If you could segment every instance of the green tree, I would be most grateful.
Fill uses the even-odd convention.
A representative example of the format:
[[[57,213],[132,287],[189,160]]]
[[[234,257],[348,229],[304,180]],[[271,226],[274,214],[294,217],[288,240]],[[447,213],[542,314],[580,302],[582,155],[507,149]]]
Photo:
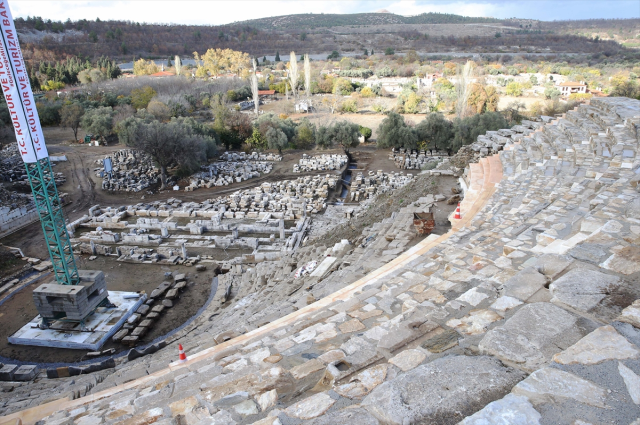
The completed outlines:
[[[424,142],[428,149],[441,150],[446,150],[451,153],[454,134],[452,123],[439,113],[430,113],[415,127],[415,132],[420,142]]]
[[[353,86],[350,80],[346,78],[340,78],[335,81],[333,90],[334,94],[343,95],[348,95],[352,93],[354,91]]]
[[[385,50],[384,54],[387,55],[394,55],[395,53],[394,49],[390,47],[387,47]]]
[[[300,39],[301,41],[305,41],[307,37],[307,33],[306,32],[302,32],[300,35]]]
[[[98,37],[95,31],[91,31],[88,36],[90,41],[94,43],[96,43],[98,41]]]
[[[558,99],[561,95],[561,91],[554,87],[549,87],[544,90],[544,94],[547,99]]]
[[[257,128],[253,128],[252,136],[248,138],[245,142],[248,145],[250,149],[262,149],[267,146],[267,142],[264,136],[260,132]]]
[[[288,141],[286,134],[282,130],[278,128],[272,128],[267,131],[265,136],[270,149],[277,149],[280,155],[282,153],[282,149],[286,148]]]
[[[390,112],[387,116],[380,124],[377,131],[377,146],[382,148],[403,147],[407,149],[417,149],[417,138],[415,132],[405,122],[404,117],[394,112]]]
[[[462,119],[455,119],[453,123],[454,133],[453,150],[457,151],[461,146],[470,144],[476,141],[478,136],[484,134],[488,131],[494,131],[505,128],[510,128],[509,124],[502,114],[498,112],[488,112],[486,113],[473,115]]]
[[[104,140],[108,135],[112,134],[113,128],[113,111],[111,107],[100,107],[87,110],[81,120],[81,125],[85,132],[93,134]]]
[[[530,81],[533,86],[538,85],[538,79],[536,75],[531,75],[530,77]]]
[[[161,172],[161,190],[166,189],[168,170],[169,166],[176,166],[181,174],[189,174],[197,170],[206,159],[207,143],[212,141],[206,136],[196,134],[192,128],[185,119],[173,119],[168,123],[161,123],[157,121],[145,122],[138,122],[132,126],[132,136],[128,140],[128,145],[149,155],[159,167]]]
[[[505,93],[509,96],[513,96],[518,97],[522,95],[523,93],[523,89],[521,84],[517,82],[514,81],[507,83]]]
[[[62,126],[72,129],[74,133],[74,140],[78,140],[77,136],[78,130],[80,126],[81,120],[85,112],[83,107],[78,103],[73,103],[71,104],[67,104],[62,107],[60,111],[61,123]]]
[[[139,89],[135,89],[131,91],[131,103],[134,108],[139,109],[146,108],[153,97],[155,97],[157,93],[151,86],[145,86]]]
[[[366,142],[372,135],[372,129],[367,127],[361,126],[360,125],[359,130],[360,134],[364,137],[365,141]]]
[[[277,51],[275,57],[275,62],[280,62],[281,60],[279,55],[279,51]]]
[[[359,138],[360,134],[358,125],[347,121],[339,121],[330,126],[326,127],[322,126],[318,129],[316,141],[317,145],[325,148],[329,148],[335,145],[340,145],[347,154],[352,147],[353,149],[359,145]]]
[[[57,104],[38,102],[36,106],[41,123],[44,126],[51,126],[60,124],[60,111],[61,105]]]
[[[357,103],[355,99],[348,99],[343,102],[340,109],[342,112],[351,113],[357,113],[358,111],[358,107]]]
[[[316,126],[310,122],[307,118],[303,118],[296,128],[295,144],[297,148],[309,148],[314,145],[316,138]]]
[[[331,60],[340,58],[340,54],[337,50],[333,50],[332,53],[327,56],[327,60]]]
[[[629,98],[640,99],[640,90],[636,81],[631,79],[619,83],[619,84],[615,85],[611,93],[612,96],[628,97]]]

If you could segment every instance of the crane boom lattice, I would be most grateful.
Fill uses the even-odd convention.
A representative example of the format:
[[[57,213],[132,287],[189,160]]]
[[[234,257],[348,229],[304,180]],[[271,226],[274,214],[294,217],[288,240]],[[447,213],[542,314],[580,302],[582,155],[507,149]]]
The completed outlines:
[[[69,235],[67,231],[61,202],[56,188],[54,176],[49,157],[38,160],[34,163],[25,163],[28,178],[34,198],[53,268],[56,280],[60,284],[77,285],[80,280],[72,249]]]

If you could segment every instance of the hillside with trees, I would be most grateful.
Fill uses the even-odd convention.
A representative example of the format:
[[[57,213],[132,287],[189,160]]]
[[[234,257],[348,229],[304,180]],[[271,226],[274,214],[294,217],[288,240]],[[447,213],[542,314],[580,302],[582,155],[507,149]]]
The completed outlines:
[[[504,20],[482,17],[468,17],[452,14],[430,12],[414,16],[405,16],[388,13],[366,13],[344,14],[300,14],[263,18],[238,22],[237,25],[245,25],[264,30],[274,29],[327,28],[338,26],[367,25],[412,24],[453,24],[476,23],[503,23]]]
[[[426,14],[410,17],[380,13],[345,15],[290,15],[219,26],[152,24],[128,21],[77,20],[53,21],[40,17],[16,18],[16,24],[25,60],[32,66],[76,57],[83,63],[88,60],[93,63],[102,56],[126,62],[139,59],[164,59],[170,56],[192,57],[193,51],[204,52],[211,48],[241,51],[256,57],[294,50],[318,54],[333,52],[357,54],[366,50],[404,52],[411,50],[423,52],[515,53],[525,54],[580,53],[602,53],[608,56],[638,52],[632,48],[639,42],[640,19],[549,22],[518,20],[494,20],[490,18],[473,18],[447,14]],[[340,26],[339,33],[330,28]],[[491,23],[490,28],[482,24]]]

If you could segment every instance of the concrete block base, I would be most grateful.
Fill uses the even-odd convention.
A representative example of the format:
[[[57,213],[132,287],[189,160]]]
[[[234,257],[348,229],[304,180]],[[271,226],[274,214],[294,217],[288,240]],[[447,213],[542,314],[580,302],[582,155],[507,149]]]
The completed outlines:
[[[8,338],[9,343],[20,345],[27,345],[86,350],[99,350],[106,341],[117,332],[125,322],[146,300],[146,295],[136,298],[125,298],[125,296],[137,295],[136,293],[115,291],[109,291],[108,295],[109,299],[117,307],[109,309],[102,307],[98,308],[93,315],[89,316],[85,322],[85,327],[93,331],[81,331],[79,323],[53,321],[50,329],[43,330],[38,327],[42,317],[37,316]]]

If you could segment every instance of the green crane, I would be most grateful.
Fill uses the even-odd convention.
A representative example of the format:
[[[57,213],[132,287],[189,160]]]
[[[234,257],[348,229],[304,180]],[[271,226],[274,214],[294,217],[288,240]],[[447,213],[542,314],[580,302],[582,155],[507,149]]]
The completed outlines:
[[[27,69],[20,48],[12,16],[7,1],[2,1],[0,5],[0,37],[0,82],[14,128],[19,150],[26,167],[26,171],[42,226],[56,281],[60,284],[77,285],[80,280],[64,218],[62,207],[55,183],[54,177],[29,80]]]

